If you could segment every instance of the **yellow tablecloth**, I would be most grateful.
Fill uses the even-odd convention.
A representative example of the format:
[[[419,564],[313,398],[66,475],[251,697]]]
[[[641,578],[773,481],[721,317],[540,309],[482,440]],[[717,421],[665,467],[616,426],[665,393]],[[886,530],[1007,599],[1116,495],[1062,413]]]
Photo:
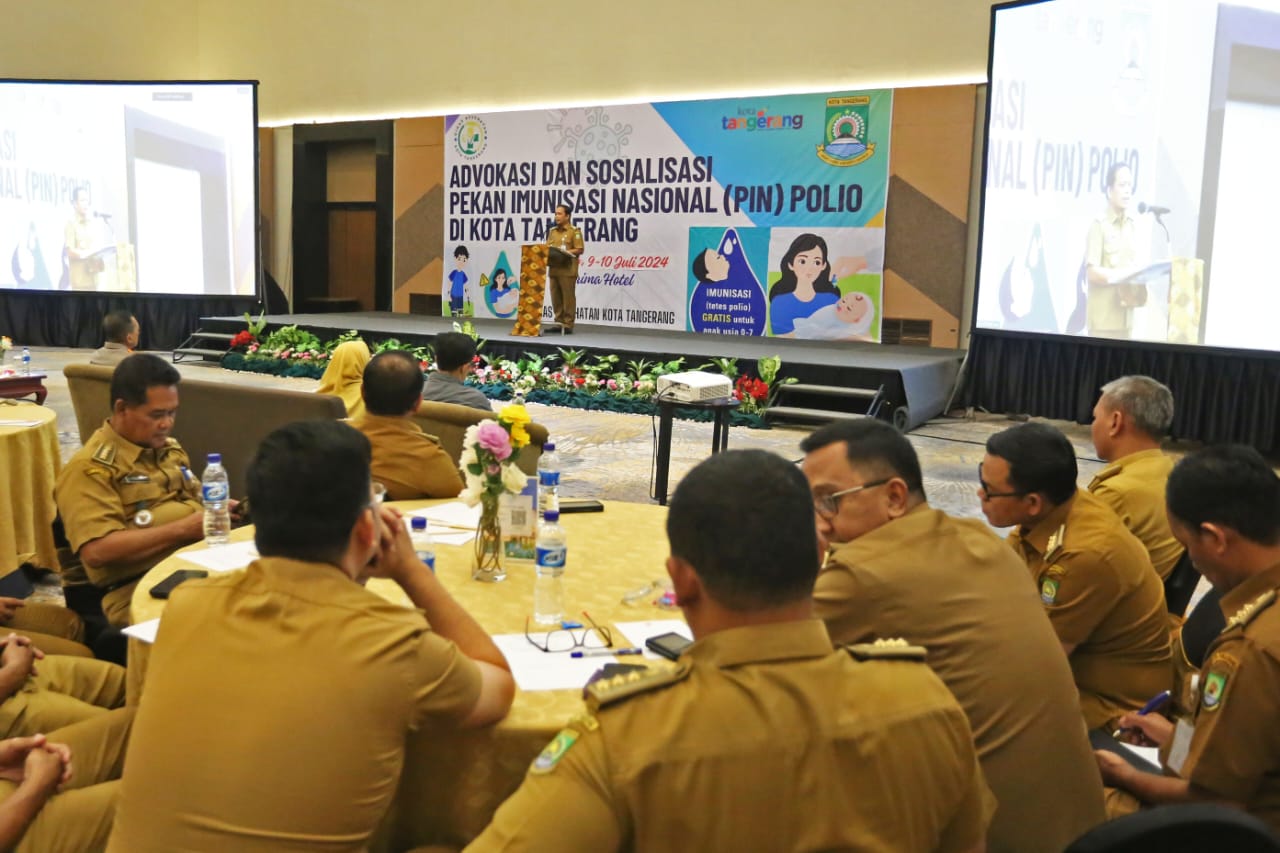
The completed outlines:
[[[59,569],[52,531],[56,510],[53,494],[54,483],[62,465],[54,410],[29,402],[5,401],[0,406],[0,577],[7,575],[27,560],[45,568]],[[38,422],[33,426],[14,422]]]
[[[462,843],[479,833],[499,804],[516,789],[532,759],[565,722],[583,709],[579,691],[518,692],[508,718],[491,729],[467,732],[424,732],[411,742],[393,823],[394,848],[444,841]],[[600,624],[679,617],[678,611],[659,610],[651,603],[657,592],[635,605],[623,605],[623,596],[649,582],[664,579],[668,548],[664,528],[667,508],[645,504],[608,503],[604,512],[562,516],[569,543],[569,556],[564,581],[567,618],[577,617],[584,609]],[[521,633],[532,607],[534,574],[532,566],[509,568],[507,581],[487,585],[470,580],[471,546],[437,545],[437,574],[451,593],[491,634]],[[137,587],[132,603],[134,623],[162,616],[164,602],[149,597],[149,589],[178,568],[199,568],[177,553],[153,568]],[[141,692],[149,646],[131,640],[129,653],[130,701],[135,703]],[[400,589],[391,581],[373,580],[368,587],[392,601],[409,602]],[[439,500],[396,503],[402,510],[431,505]],[[234,531],[235,540],[252,538],[251,528]],[[202,543],[185,550],[204,548]]]

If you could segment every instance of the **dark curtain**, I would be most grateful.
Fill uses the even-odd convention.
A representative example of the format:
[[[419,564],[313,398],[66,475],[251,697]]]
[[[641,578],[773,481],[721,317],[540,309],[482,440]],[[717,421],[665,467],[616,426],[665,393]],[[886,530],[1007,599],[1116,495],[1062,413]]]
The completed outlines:
[[[1280,359],[1274,355],[1223,354],[1215,351],[1155,349],[1090,340],[1066,341],[1044,337],[1008,337],[974,333],[971,337],[966,381],[962,396],[964,404],[998,412],[1018,413],[1088,423],[1102,384],[1125,374],[1146,374],[1170,386],[1175,399],[1174,437],[1213,443],[1236,442],[1249,444],[1266,453],[1280,447]]]
[[[62,292],[58,293],[9,291],[0,294],[0,334],[11,336],[15,345],[96,348],[102,344],[101,323],[104,314],[115,309],[131,310],[141,325],[140,348],[150,350],[170,350],[179,346],[198,326],[201,316],[227,316],[252,311],[255,315],[262,309],[255,298],[198,298]]]

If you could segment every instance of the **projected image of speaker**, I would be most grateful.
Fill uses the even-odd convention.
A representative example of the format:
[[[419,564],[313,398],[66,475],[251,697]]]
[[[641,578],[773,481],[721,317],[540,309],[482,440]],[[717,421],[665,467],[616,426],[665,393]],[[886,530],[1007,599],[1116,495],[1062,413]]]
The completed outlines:
[[[0,80],[0,259],[0,289],[190,296],[256,297],[258,285],[256,84],[250,81],[126,82]]]

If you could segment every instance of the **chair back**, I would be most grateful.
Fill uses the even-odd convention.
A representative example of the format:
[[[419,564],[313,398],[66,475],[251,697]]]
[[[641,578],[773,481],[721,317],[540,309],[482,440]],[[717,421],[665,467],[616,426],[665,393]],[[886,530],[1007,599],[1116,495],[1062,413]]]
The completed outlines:
[[[1068,847],[1065,853],[1201,853],[1205,851],[1230,851],[1234,853],[1277,853],[1280,849],[1280,843],[1267,825],[1257,818],[1231,807],[1213,804],[1197,803],[1157,807],[1109,821],[1087,832]]]
[[[1184,550],[1164,584],[1166,603],[1168,612],[1180,617],[1184,612],[1200,580],[1200,574],[1195,568],[1188,553]]]
[[[1202,668],[1210,644],[1224,630],[1226,621],[1220,606],[1221,593],[1215,588],[1206,594],[1197,604],[1181,627],[1182,645],[1188,662],[1198,669]]]

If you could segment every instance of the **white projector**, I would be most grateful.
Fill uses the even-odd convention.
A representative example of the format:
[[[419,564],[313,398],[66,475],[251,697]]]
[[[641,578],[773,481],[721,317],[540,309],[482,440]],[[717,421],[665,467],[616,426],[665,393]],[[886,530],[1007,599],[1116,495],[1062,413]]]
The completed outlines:
[[[732,390],[732,384],[726,376],[705,372],[691,371],[659,376],[657,380],[657,393],[660,398],[681,402],[700,402],[730,397]]]

